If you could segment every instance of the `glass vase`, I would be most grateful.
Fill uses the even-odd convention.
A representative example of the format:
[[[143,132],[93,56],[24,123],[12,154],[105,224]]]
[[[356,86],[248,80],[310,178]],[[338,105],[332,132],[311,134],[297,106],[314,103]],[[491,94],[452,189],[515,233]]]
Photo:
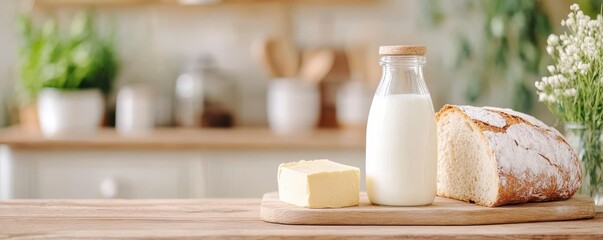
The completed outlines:
[[[586,126],[578,124],[569,123],[565,125],[565,135],[567,140],[577,153],[581,165],[583,176],[582,185],[578,193],[591,196],[594,200],[596,206],[603,206],[603,138],[603,129],[592,129]]]

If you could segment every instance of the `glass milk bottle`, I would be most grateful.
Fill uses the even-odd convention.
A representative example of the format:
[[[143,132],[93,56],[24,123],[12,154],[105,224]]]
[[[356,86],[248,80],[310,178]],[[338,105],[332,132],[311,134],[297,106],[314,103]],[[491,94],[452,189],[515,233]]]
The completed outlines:
[[[381,46],[379,51],[382,68],[382,78],[374,96],[369,115],[367,127],[366,152],[366,187],[369,199],[374,204],[396,206],[409,206],[428,205],[432,203],[436,195],[437,155],[437,142],[435,114],[430,95],[423,78],[423,67],[426,62],[424,55],[427,47],[403,45],[401,46]]]

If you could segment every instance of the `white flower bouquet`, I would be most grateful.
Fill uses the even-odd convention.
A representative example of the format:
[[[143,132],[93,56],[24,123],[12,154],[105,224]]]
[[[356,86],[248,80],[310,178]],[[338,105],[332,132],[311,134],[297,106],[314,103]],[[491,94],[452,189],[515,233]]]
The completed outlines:
[[[603,18],[600,13],[596,19],[592,19],[581,11],[578,4],[573,4],[567,19],[560,22],[568,30],[560,35],[553,34],[548,37],[546,50],[553,60],[554,64],[547,67],[550,75],[535,83],[540,102],[546,103],[552,113],[562,122],[566,124],[566,135],[569,141],[577,151],[583,167],[583,183],[582,192],[592,195],[601,204],[601,190],[603,183],[602,165],[603,161],[601,134],[603,129]]]

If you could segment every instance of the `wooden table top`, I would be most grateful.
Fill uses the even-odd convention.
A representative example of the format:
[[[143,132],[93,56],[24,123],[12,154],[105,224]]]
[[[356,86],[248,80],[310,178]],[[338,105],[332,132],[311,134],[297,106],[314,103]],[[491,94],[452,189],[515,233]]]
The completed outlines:
[[[50,238],[57,239],[80,238],[132,238],[145,239],[152,238],[173,239],[222,238],[273,239],[292,237],[314,239],[332,239],[336,238],[349,239],[383,238],[388,239],[405,237],[433,239],[481,239],[485,238],[526,239],[532,238],[547,239],[603,239],[603,213],[599,213],[594,219],[585,220],[536,223],[468,226],[313,226],[272,224],[263,222],[259,219],[260,199],[175,199],[173,200],[13,200],[0,202],[0,238],[34,238],[43,239]]]
[[[234,148],[257,149],[363,149],[365,141],[364,131],[354,130],[320,129],[305,134],[287,135],[279,135],[274,133],[267,128],[247,128],[213,129],[163,128],[158,128],[146,135],[136,136],[122,136],[113,129],[109,128],[102,129],[93,136],[85,137],[61,138],[46,138],[39,133],[24,130],[18,126],[14,126],[4,129],[0,129],[0,145],[7,145],[12,148],[39,149],[145,149],[153,150],[158,149],[170,150],[177,149],[230,149]]]

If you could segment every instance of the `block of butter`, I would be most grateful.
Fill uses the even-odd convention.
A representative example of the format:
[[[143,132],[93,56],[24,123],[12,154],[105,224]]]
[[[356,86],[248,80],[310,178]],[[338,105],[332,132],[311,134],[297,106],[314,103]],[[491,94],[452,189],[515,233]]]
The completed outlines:
[[[360,172],[358,168],[337,163],[324,159],[322,160],[304,161],[285,163],[281,164],[278,169],[278,179],[279,199],[284,202],[307,208],[334,208],[351,206],[355,206],[359,204],[359,196]]]

